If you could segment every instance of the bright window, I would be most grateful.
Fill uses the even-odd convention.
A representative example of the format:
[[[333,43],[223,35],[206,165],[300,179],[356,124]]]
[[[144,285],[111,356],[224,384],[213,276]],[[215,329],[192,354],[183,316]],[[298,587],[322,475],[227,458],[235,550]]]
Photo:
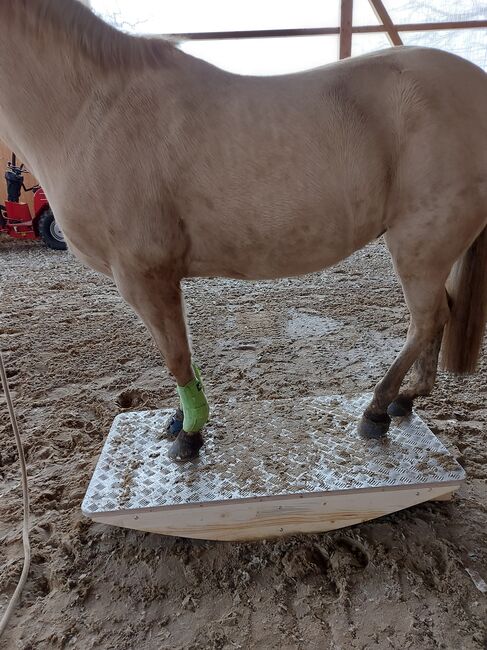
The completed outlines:
[[[304,28],[315,27],[338,27],[340,1],[335,0],[180,0],[173,2],[158,0],[91,0],[92,8],[107,20],[132,33],[155,34]],[[183,50],[225,69],[242,74],[279,74],[307,69],[335,61],[338,57],[338,36],[316,36],[257,39],[241,39],[186,42],[181,46]],[[486,0],[382,0],[392,19],[397,23],[437,22],[487,19]],[[399,32],[405,44],[436,47],[457,53],[487,70],[487,29],[445,30],[422,32]],[[390,43],[385,33],[355,34],[352,41],[353,56],[389,47]],[[367,0],[354,0],[354,25],[377,25],[379,22]]]

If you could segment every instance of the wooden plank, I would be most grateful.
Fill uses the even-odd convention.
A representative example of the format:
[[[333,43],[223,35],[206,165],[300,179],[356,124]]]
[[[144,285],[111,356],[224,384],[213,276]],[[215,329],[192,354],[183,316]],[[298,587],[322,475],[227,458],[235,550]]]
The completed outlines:
[[[453,499],[455,491],[451,491],[439,496],[433,498],[430,500],[439,501],[450,501]]]
[[[487,20],[473,20],[471,21],[460,21],[417,23],[395,24],[396,30],[399,32],[405,31],[409,32],[434,31],[444,30],[465,29],[487,28]],[[387,31],[386,25],[378,25],[376,26],[358,26],[353,29],[353,33],[370,33]]]
[[[184,507],[143,509],[91,514],[91,518],[97,522],[172,536],[182,536],[191,538],[224,541],[245,541],[278,537],[291,534],[325,532],[377,518],[429,500],[440,500],[458,488],[458,484],[436,487],[413,486],[406,488],[390,488],[382,490],[352,490],[344,492],[268,499],[258,499],[242,502],[190,505]]]
[[[368,0],[373,10],[377,17],[387,29],[387,34],[390,41],[392,45],[398,46],[403,45],[402,39],[399,34],[382,1],[383,0]]]
[[[281,29],[269,30],[255,30],[202,32],[162,34],[152,34],[153,37],[167,38],[175,41],[212,40],[220,40],[266,38],[325,36],[340,34],[340,27],[328,27],[324,28]],[[395,27],[398,32],[413,32],[461,29],[487,29],[487,20],[473,20],[471,21],[461,21],[396,24]],[[387,32],[386,25],[374,25],[352,26],[352,34],[380,33]]]
[[[350,57],[352,48],[352,32],[353,10],[353,0],[341,0],[340,25],[339,54],[339,58],[342,59]]]
[[[265,38],[295,37],[298,36],[324,36],[337,35],[341,32],[339,27],[328,27],[324,28],[275,29],[265,30],[247,30],[227,31],[221,32],[217,31],[213,32],[180,33],[164,34],[153,34],[152,37],[160,37],[178,41],[203,40],[223,40],[242,39]]]

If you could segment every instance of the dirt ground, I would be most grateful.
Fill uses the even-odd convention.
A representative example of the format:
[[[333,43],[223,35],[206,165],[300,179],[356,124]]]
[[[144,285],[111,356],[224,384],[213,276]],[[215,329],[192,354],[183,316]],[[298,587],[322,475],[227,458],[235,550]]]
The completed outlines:
[[[487,399],[487,356],[484,352],[479,374],[462,379],[441,374],[433,396],[418,403],[418,412],[465,467],[469,480],[452,502],[425,504],[381,519],[331,533],[249,543],[197,542],[93,524],[80,513],[81,501],[113,417],[123,410],[165,407],[175,403],[175,387],[145,329],[120,298],[109,280],[83,268],[70,254],[50,251],[41,246],[4,239],[0,243],[1,347],[4,352],[24,440],[30,479],[33,557],[30,575],[19,606],[1,643],[1,649],[170,649],[429,650],[474,650],[487,648],[487,595],[482,580],[487,580]],[[185,288],[195,356],[201,364],[213,409],[223,409],[228,399],[249,400],[342,393],[351,394],[372,389],[401,345],[407,328],[407,312],[384,245],[378,241],[331,270],[305,278],[254,283],[220,280],[187,281]],[[19,467],[3,394],[0,398],[0,606],[2,611],[17,582],[22,564]]]

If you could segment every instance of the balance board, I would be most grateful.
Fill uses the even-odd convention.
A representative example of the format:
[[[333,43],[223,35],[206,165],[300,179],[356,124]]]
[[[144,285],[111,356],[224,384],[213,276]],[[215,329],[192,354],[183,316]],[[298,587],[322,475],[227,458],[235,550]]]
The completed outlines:
[[[204,432],[206,443],[197,460],[175,463],[168,458],[167,451],[171,443],[165,433],[165,424],[173,410],[126,412],[115,417],[82,504],[83,514],[98,522],[169,535],[214,540],[252,540],[297,533],[327,531],[373,519],[430,500],[449,498],[465,479],[464,471],[438,439],[414,412],[410,417],[393,419],[388,437],[380,440],[362,440],[357,433],[357,423],[371,395],[353,397],[323,396],[292,400],[243,401],[216,407]]]

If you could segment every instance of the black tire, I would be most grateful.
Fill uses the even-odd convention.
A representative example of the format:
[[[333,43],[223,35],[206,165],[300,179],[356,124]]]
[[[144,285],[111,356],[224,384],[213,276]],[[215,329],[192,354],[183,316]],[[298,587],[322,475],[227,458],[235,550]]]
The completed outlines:
[[[57,250],[66,250],[67,246],[60,230],[56,223],[51,209],[46,209],[39,218],[38,225],[38,231],[40,236],[44,242],[49,248]]]

